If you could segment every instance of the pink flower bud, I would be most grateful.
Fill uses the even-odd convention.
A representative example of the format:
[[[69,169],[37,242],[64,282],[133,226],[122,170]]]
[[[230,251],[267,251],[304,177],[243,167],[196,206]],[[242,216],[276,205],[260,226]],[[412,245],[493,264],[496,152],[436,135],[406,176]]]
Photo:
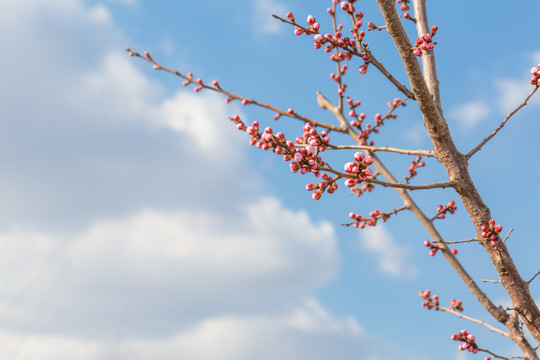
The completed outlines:
[[[458,250],[454,248],[454,249],[451,250],[452,254],[457,255],[458,251]]]
[[[362,162],[364,159],[365,155],[361,152],[356,152],[353,157],[354,157],[354,159],[358,162]]]
[[[486,232],[490,229],[489,228],[487,225],[483,225],[482,227],[482,231],[485,232]],[[484,235],[483,237],[485,237]]]
[[[301,162],[303,160],[303,156],[300,152],[296,152],[294,155],[294,158],[296,162]]]
[[[372,164],[373,162],[373,158],[370,156],[366,156],[364,159],[364,164],[368,166]]]
[[[294,22],[294,20],[295,20],[293,15],[292,12],[288,12],[286,15],[288,19],[292,22]]]
[[[308,15],[307,19],[307,23],[310,25],[313,25],[316,21],[316,20],[312,15]]]
[[[340,6],[342,10],[346,11],[350,11],[350,6],[348,2],[344,1],[343,0]]]
[[[467,336],[467,340],[470,342],[475,342],[475,336],[472,334],[468,334]]]
[[[320,199],[322,195],[322,191],[321,190],[317,190],[312,193],[312,196],[313,200],[318,200]]]
[[[490,227],[491,228],[493,228],[494,227],[496,222],[495,221],[494,219],[490,219],[488,223]]]
[[[299,164],[296,162],[291,162],[290,165],[290,170],[295,173],[300,169]]]
[[[496,225],[495,228],[495,232],[500,233],[502,231],[503,227],[500,225]]]

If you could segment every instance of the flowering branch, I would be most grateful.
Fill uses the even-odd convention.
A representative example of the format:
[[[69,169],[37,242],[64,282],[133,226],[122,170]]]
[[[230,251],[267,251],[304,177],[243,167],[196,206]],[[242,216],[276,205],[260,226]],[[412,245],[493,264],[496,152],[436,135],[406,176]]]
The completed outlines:
[[[252,99],[229,92],[222,89],[217,81],[214,81],[212,86],[204,83],[199,79],[194,80],[193,75],[190,74],[186,75],[180,73],[179,71],[168,68],[160,64],[153,59],[147,51],[142,55],[128,48],[124,49],[130,54],[128,55],[138,57],[153,64],[153,68],[156,70],[162,70],[183,78],[185,80],[183,85],[187,85],[192,84],[196,85],[195,91],[198,92],[203,89],[206,89],[220,93],[228,96],[226,102],[229,102],[233,100],[241,100],[243,105],[253,104],[267,109],[277,113],[276,114],[275,119],[284,116],[294,118],[302,121],[311,123],[313,125],[339,132],[347,132],[341,127],[335,126],[317,121],[297,114],[294,110],[290,109],[286,111],[275,107],[271,105],[262,103]]]
[[[331,37],[326,37],[326,41],[332,44],[333,46],[341,48],[346,51],[355,56],[362,58],[366,55],[369,60],[369,62],[375,66],[392,84],[407,97],[414,100],[414,94],[407,87],[402,84],[379,62],[368,48],[366,47],[363,48],[363,53],[354,48],[352,48],[347,44],[339,46],[341,45]],[[316,33],[313,29],[304,27],[300,25],[294,21],[290,21],[279,16],[274,14],[272,14],[273,17],[281,21],[300,29],[305,33],[310,34],[321,34],[317,31]]]

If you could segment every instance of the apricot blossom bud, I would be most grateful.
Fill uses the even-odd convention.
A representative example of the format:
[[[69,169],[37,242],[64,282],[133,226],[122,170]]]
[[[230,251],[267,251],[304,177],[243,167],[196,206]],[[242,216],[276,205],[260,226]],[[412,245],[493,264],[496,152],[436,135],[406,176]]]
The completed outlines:
[[[292,22],[296,21],[295,20],[294,16],[293,16],[292,12],[288,12],[286,15],[288,19]]]

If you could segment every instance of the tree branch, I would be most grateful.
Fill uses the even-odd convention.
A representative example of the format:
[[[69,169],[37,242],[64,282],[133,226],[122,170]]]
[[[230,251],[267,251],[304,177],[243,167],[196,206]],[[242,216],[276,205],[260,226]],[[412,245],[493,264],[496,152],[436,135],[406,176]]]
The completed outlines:
[[[400,188],[410,190],[422,190],[427,189],[444,188],[456,186],[456,182],[448,181],[448,182],[419,185],[413,185],[398,183],[381,181],[374,178],[369,178],[364,181],[367,183],[374,183],[386,187]]]
[[[311,123],[314,126],[318,126],[326,129],[344,133],[348,132],[344,128],[324,123],[299,115],[295,112],[291,112],[280,109],[268,104],[265,104],[250,98],[244,97],[227,91],[218,86],[214,86],[208,85],[202,82],[199,82],[192,77],[189,77],[176,70],[168,68],[158,63],[149,55],[142,55],[126,47],[126,51],[132,56],[138,57],[153,64],[155,70],[162,70],[182,78],[188,83],[202,88],[220,93],[227,96],[231,99],[240,100],[246,100],[248,104],[252,104],[270,110],[279,114],[279,115],[297,119],[302,121]]]
[[[363,49],[364,53],[358,51],[352,48],[347,45],[341,46],[333,39],[326,38],[325,42],[326,41],[330,43],[334,46],[342,49],[352,54],[361,58],[365,55],[369,57],[369,62],[373,64],[393,85],[407,97],[414,100],[414,94],[404,85],[399,82],[374,56],[368,48],[362,46],[361,42],[357,38],[358,45]],[[277,15],[273,14],[271,15],[276,19],[299,28],[310,33],[314,34],[318,33],[311,29],[309,29],[300,25],[295,22],[292,22]]]
[[[510,337],[508,333],[501,330],[485,322],[465,315],[457,311],[443,307],[439,307],[438,310],[444,311],[450,313],[459,317],[466,320],[482,325],[486,327],[492,331],[500,334],[506,337]]]
[[[529,100],[540,87],[536,86],[519,106],[517,107],[510,113],[507,116],[497,128],[477,146],[468,153],[467,152],[466,158],[469,159],[477,152],[490,140],[503,128],[508,120],[522,108],[527,105]]]
[[[356,149],[367,150],[373,152],[383,151],[386,152],[392,152],[401,154],[412,155],[417,155],[429,157],[435,157],[433,151],[427,150],[411,150],[395,148],[389,147],[390,146],[379,147],[363,145],[329,145],[326,150],[339,149]]]

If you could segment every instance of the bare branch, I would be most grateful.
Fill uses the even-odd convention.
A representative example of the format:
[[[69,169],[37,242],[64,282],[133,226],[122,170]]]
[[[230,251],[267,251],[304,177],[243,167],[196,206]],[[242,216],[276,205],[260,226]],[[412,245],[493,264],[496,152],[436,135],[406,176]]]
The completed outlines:
[[[500,282],[502,281],[498,280],[483,279],[480,281],[484,282],[497,283],[502,283]]]
[[[401,188],[409,190],[420,190],[427,189],[444,188],[456,186],[456,182],[452,181],[445,182],[441,183],[436,183],[420,185],[412,185],[399,183],[395,183],[382,181],[372,178],[369,178],[364,181],[370,183],[374,183],[382,186],[387,187]]]
[[[515,229],[511,228],[513,229],[510,229],[508,233],[504,239],[503,240],[503,241],[505,244],[510,235],[513,231]]]
[[[373,152],[381,151],[388,152],[392,152],[401,154],[412,155],[417,155],[431,157],[435,156],[432,150],[410,150],[404,149],[394,148],[387,146],[383,147],[379,147],[363,145],[330,145],[326,150],[337,149],[356,149],[367,150]]]
[[[530,285],[530,284],[540,273],[540,271],[538,272],[528,281],[527,282],[528,285]]]
[[[457,311],[450,309],[442,307],[439,307],[438,310],[444,311],[450,313],[459,317],[484,326],[491,330],[492,331],[500,334],[506,337],[510,337],[509,333],[503,331],[483,321],[464,315],[461,313]]]
[[[465,243],[472,242],[480,242],[480,240],[475,238],[471,239],[464,240],[452,241],[444,241],[444,243],[449,244]]]
[[[508,120],[522,108],[527,105],[529,100],[539,88],[537,85],[529,94],[522,103],[511,112],[507,116],[497,128],[477,146],[469,152],[466,156],[467,159],[471,158],[478,151],[492,138],[503,128]]]

